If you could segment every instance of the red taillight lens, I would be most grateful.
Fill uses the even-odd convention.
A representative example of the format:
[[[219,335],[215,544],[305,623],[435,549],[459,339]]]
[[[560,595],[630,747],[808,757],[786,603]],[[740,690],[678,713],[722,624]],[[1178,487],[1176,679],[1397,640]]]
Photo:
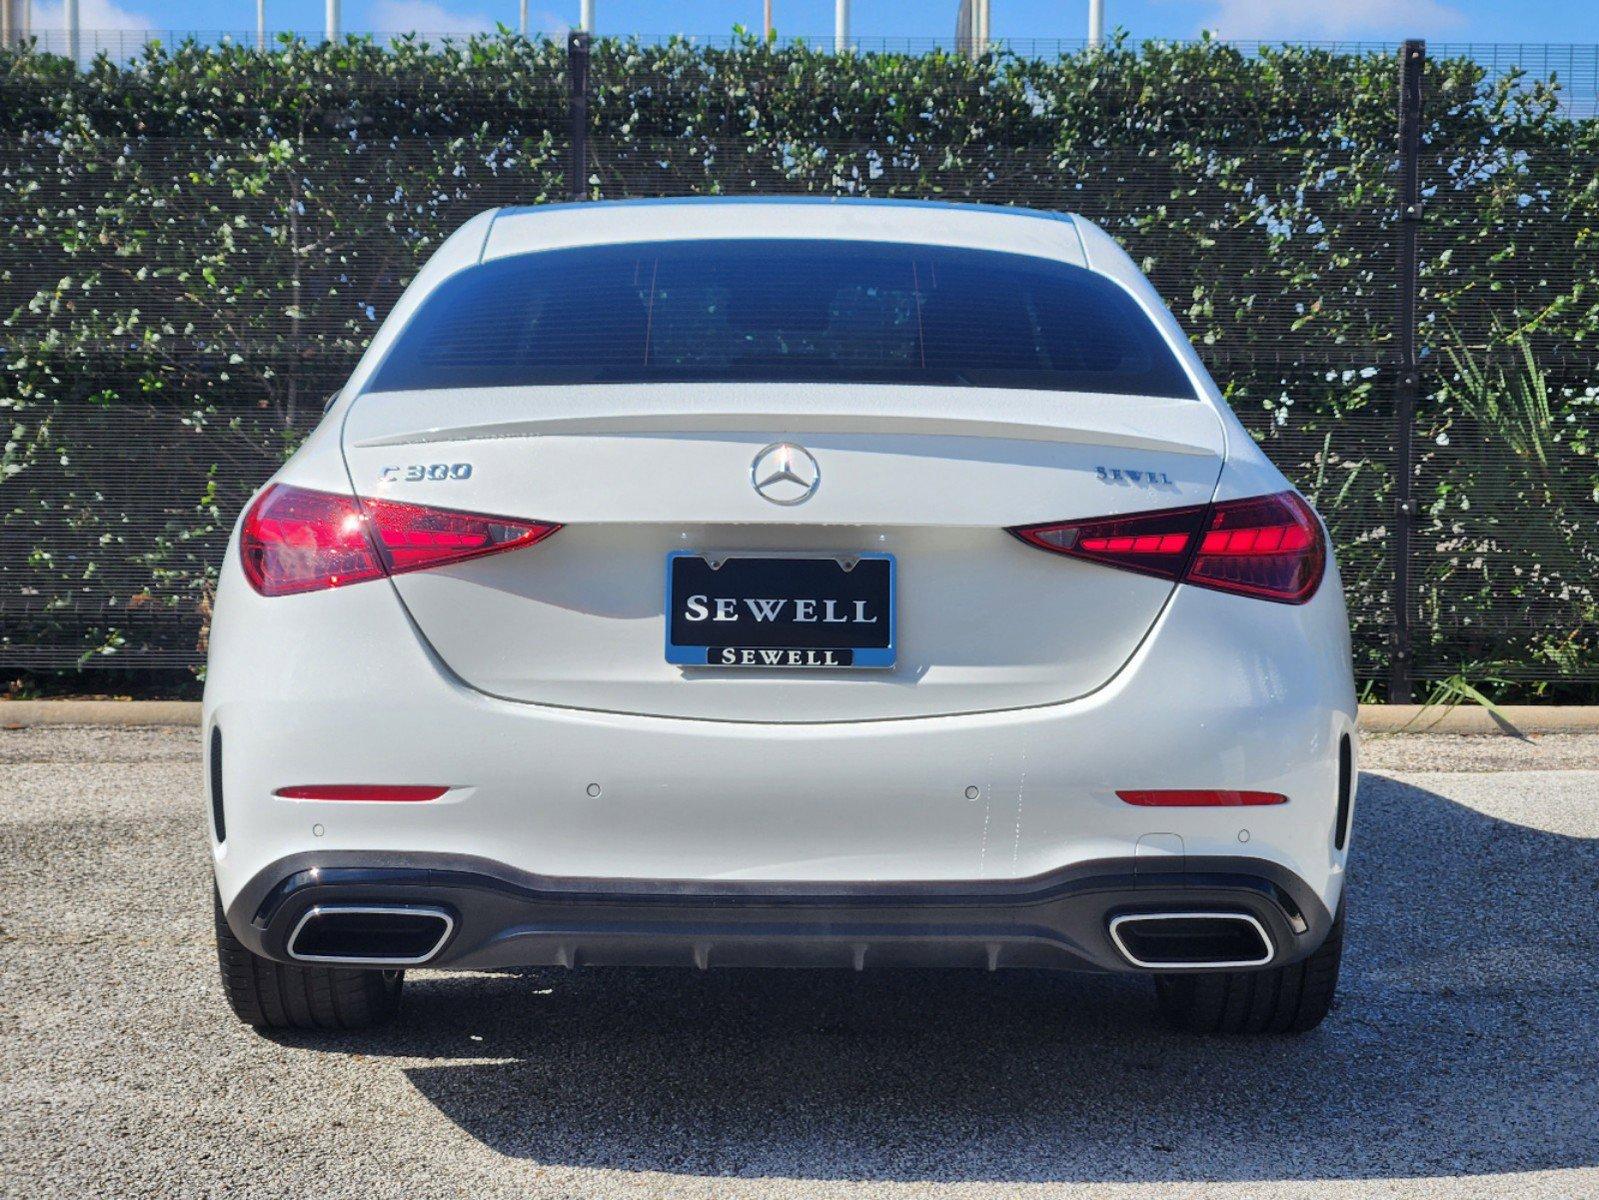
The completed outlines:
[[[1015,528],[1009,531],[1028,543],[1061,554],[1209,588],[1292,604],[1305,603],[1315,592],[1325,571],[1325,545],[1320,526],[1309,506],[1295,493],[1286,492],[1263,497],[1112,517]]]
[[[264,596],[279,596],[340,586],[380,577],[385,573],[368,537],[363,516],[355,498],[273,484],[262,493],[247,512],[240,535],[243,571],[254,588]]]
[[[1306,602],[1316,592],[1325,570],[1325,546],[1320,524],[1308,504],[1295,493],[1285,492],[1270,496],[1215,504],[1185,581],[1194,584],[1294,604]]]
[[[534,544],[556,532],[560,525],[526,521],[433,508],[380,499],[362,499],[388,571],[395,574],[436,567]]]
[[[1254,791],[1176,789],[1162,790],[1119,790],[1116,795],[1130,805],[1158,807],[1196,807],[1273,805],[1286,803],[1288,798],[1283,794]]]
[[[1057,553],[1171,579],[1178,579],[1192,554],[1192,546],[1199,533],[1208,508],[1199,506],[1080,521],[1016,528],[1010,531],[1026,542]]]
[[[444,510],[386,500],[362,499],[274,484],[265,490],[247,512],[241,532],[242,567],[252,586],[264,596],[279,596],[342,586],[391,574],[439,566],[536,543],[559,529],[558,525]]]

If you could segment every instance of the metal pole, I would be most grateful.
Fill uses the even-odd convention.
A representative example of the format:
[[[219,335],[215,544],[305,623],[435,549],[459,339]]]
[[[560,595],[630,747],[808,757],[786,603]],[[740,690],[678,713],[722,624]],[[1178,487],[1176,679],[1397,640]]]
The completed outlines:
[[[340,19],[340,0],[326,0],[325,19],[325,41],[333,42],[339,39]]]
[[[849,46],[850,0],[835,0],[835,53],[844,53]]]
[[[589,199],[588,172],[588,102],[587,89],[590,59],[590,34],[586,31],[572,31],[568,37],[568,89],[570,128],[570,146],[567,176],[567,191],[569,199],[578,201]]]
[[[773,0],[763,0],[763,38],[768,41],[772,40],[774,34],[773,13]]]
[[[68,55],[75,64],[79,61],[81,36],[79,0],[64,0],[64,20],[67,35]]]
[[[11,47],[20,46],[30,34],[30,23],[29,0],[0,0],[0,45]]]
[[[582,32],[593,33],[595,24],[595,0],[581,0],[579,28]]]
[[[525,38],[529,33],[529,0],[520,0],[519,9],[519,31],[521,36]]]
[[[264,51],[266,47],[266,0],[256,0],[256,30],[257,50]]]
[[[1417,316],[1419,292],[1419,241],[1423,210],[1420,181],[1420,162],[1425,42],[1407,39],[1402,45],[1399,107],[1400,209],[1396,343],[1398,356],[1395,392],[1394,530],[1392,539],[1394,624],[1389,695],[1391,703],[1411,702],[1414,673],[1411,621],[1412,582],[1411,577],[1412,531],[1416,508],[1413,496],[1413,436],[1420,377],[1417,338]]]
[[[1103,39],[1103,0],[1089,0],[1088,21],[1088,35],[1087,39],[1089,48],[1096,49],[1100,47]]]

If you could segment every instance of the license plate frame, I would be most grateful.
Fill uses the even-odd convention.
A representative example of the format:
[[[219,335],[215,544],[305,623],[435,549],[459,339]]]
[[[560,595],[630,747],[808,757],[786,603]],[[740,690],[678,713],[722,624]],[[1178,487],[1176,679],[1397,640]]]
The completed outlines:
[[[897,564],[892,553],[813,554],[775,551],[743,551],[718,554],[681,549],[667,554],[663,619],[666,662],[681,666],[734,671],[755,669],[892,670],[897,658]],[[721,583],[721,592],[736,603],[736,620],[701,625],[687,620],[685,600],[701,594],[690,589],[701,583]],[[748,600],[780,601],[786,620],[762,622],[744,602]],[[868,612],[886,625],[886,635],[873,628],[850,637],[843,632],[877,624],[854,619]],[[797,602],[811,601],[814,620],[799,622]],[[842,614],[851,619],[827,621],[821,617]],[[793,582],[774,587],[786,574]],[[868,573],[855,577],[864,566]]]

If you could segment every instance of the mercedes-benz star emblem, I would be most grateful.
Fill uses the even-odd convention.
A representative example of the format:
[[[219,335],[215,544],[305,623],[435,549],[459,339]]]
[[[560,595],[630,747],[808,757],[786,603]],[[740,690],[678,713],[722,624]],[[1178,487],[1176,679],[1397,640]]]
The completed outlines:
[[[820,469],[814,457],[803,447],[790,443],[774,443],[761,450],[754,458],[751,468],[751,482],[757,493],[774,504],[789,506],[803,503],[815,493],[820,483]]]

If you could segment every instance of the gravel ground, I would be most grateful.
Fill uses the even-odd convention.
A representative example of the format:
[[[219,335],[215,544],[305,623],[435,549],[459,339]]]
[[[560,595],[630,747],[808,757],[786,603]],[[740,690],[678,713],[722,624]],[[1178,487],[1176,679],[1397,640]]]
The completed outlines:
[[[22,1196],[290,1195],[443,1197],[910,1196],[1599,1196],[1599,947],[1591,914],[1599,897],[1599,738],[1374,737],[1364,747],[1350,939],[1340,1007],[1318,1033],[1295,1039],[1194,1041],[1162,1031],[1143,981],[1082,976],[633,971],[413,974],[401,1023],[377,1035],[261,1037],[237,1025],[222,1007],[210,936],[197,738],[192,731],[44,729],[0,732],[0,1194]]]

